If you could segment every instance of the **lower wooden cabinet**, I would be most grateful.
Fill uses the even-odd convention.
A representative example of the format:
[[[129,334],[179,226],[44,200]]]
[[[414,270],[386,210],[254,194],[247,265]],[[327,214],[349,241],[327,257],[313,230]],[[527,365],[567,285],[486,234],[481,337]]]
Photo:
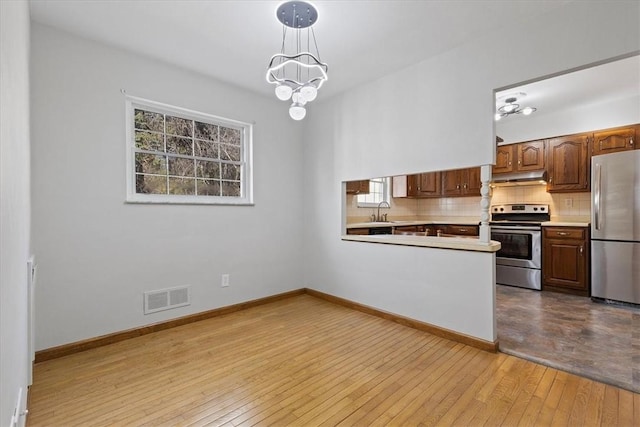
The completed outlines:
[[[543,278],[542,289],[567,293],[583,296],[590,296],[589,267],[589,228],[577,227],[543,227],[543,257],[542,272]]]

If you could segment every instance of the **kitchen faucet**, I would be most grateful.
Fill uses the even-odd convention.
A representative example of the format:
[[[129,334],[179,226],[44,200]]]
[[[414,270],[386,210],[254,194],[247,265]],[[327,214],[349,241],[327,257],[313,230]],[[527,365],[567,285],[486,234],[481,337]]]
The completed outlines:
[[[377,209],[377,216],[376,220],[378,221],[382,221],[382,217],[380,215],[380,207],[384,204],[386,204],[386,207],[391,208],[390,204],[386,201],[383,201],[379,203]],[[386,217],[386,214],[383,215]]]

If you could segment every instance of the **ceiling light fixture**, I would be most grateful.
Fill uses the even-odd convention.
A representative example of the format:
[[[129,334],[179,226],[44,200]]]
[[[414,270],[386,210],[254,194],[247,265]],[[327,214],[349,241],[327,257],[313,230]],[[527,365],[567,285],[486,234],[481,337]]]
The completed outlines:
[[[495,115],[495,120],[497,121],[504,117],[514,114],[518,114],[529,115],[536,111],[538,108],[530,107],[520,108],[520,104],[517,103],[519,98],[526,96],[526,94],[521,92],[521,93],[507,95],[499,99],[504,99],[504,104],[497,108],[497,111]]]
[[[277,98],[283,101],[292,101],[289,111],[290,116],[295,120],[302,120],[306,114],[305,104],[316,99],[318,91],[328,78],[327,74],[328,68],[327,64],[321,62],[314,31],[312,27],[317,21],[318,14],[316,8],[309,3],[301,1],[288,1],[278,7],[276,13],[277,18],[283,25],[281,52],[272,56],[266,75],[267,82],[275,85],[275,93]],[[312,41],[315,48],[315,55],[311,50]],[[306,41],[306,50],[303,49]]]

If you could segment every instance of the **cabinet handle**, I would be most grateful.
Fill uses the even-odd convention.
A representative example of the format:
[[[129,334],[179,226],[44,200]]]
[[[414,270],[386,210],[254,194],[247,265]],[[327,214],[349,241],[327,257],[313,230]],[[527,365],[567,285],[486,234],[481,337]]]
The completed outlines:
[[[557,232],[557,235],[564,236],[566,236],[570,233],[564,232]]]
[[[464,189],[467,189],[468,188],[468,184],[466,182],[463,186]]]
[[[553,181],[553,176],[550,176],[549,179],[549,183],[552,183]]]
[[[580,254],[582,255],[584,251],[583,246],[580,246]]]
[[[461,228],[460,227],[459,232],[466,232],[469,231],[465,228]]]
[[[633,137],[631,137],[630,140],[629,144],[632,145],[634,145]]]
[[[521,165],[522,164],[521,160],[518,160],[518,165]]]
[[[456,186],[456,189],[460,189],[460,185],[458,183]]]

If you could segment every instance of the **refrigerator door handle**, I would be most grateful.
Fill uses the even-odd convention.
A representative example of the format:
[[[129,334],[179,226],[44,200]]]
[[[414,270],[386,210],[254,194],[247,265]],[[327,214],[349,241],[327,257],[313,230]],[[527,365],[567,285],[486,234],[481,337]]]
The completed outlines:
[[[595,229],[599,230],[601,226],[600,222],[601,214],[601,164],[595,162],[595,180],[594,187],[595,185],[594,194],[594,201]]]

